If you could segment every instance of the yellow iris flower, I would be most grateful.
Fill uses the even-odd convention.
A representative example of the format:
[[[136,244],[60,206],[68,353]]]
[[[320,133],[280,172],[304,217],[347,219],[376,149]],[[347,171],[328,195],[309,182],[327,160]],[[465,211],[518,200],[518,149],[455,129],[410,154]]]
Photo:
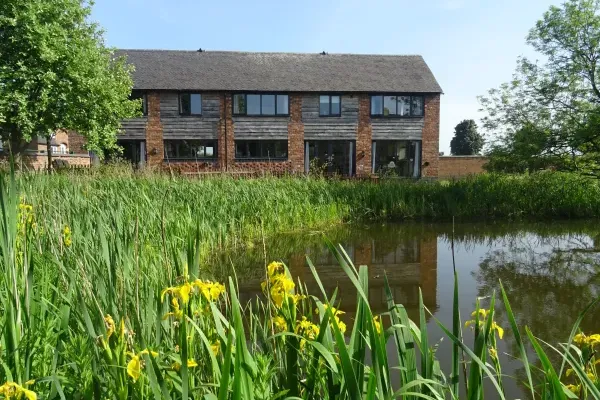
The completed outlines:
[[[476,323],[481,327],[483,327],[485,321],[489,314],[489,310],[483,309],[479,309],[477,313],[477,310],[472,312],[471,315],[474,319],[465,322],[465,328],[473,325]],[[504,333],[504,329],[500,326],[494,321],[492,321],[491,330],[497,332],[499,339],[503,339]]]
[[[159,353],[145,349],[137,354],[129,353],[132,358],[127,365],[127,372],[130,377],[134,380],[134,382],[138,380],[141,375],[142,363],[141,355],[149,354],[153,357],[157,357]]]
[[[27,400],[37,400],[37,396],[36,393],[23,387],[16,383],[12,382],[5,382],[0,388],[0,395],[3,395],[5,399],[22,399],[24,395]]]

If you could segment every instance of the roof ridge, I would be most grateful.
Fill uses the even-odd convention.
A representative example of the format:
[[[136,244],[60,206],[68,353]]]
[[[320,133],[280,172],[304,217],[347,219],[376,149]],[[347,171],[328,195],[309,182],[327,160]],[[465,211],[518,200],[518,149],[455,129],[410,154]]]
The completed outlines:
[[[270,55],[321,55],[321,52],[314,53],[304,52],[280,52],[258,51],[248,51],[226,50],[207,50],[203,49],[201,53],[197,50],[171,49],[139,49],[117,48],[116,51],[131,52],[167,52],[190,53],[197,53],[202,54],[206,53],[211,54],[253,54],[257,55],[261,54]],[[423,58],[423,56],[419,54],[387,54],[365,53],[328,53],[325,55],[334,56],[367,56],[371,57],[375,56],[380,57],[416,57]]]

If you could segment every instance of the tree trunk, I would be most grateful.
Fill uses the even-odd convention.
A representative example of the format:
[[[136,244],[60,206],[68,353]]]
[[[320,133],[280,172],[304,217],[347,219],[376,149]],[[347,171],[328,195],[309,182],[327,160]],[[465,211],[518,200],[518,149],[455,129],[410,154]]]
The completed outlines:
[[[52,147],[51,143],[52,137],[50,134],[50,136],[46,136],[47,144],[47,158],[48,166],[47,164],[48,172],[51,173],[52,169]]]

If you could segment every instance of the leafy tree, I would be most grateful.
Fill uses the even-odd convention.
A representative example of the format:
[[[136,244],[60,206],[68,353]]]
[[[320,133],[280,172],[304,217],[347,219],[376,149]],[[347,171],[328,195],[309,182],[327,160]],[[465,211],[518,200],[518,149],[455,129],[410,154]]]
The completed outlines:
[[[450,144],[452,155],[472,155],[477,154],[482,150],[484,143],[484,139],[482,135],[477,132],[477,125],[474,120],[464,120],[455,126],[455,134]]]
[[[600,177],[600,81],[598,75],[600,55],[600,0],[567,0],[561,7],[552,6],[536,24],[527,37],[527,43],[543,56],[544,62],[533,62],[525,58],[519,58],[512,81],[488,92],[487,96],[480,97],[480,102],[485,113],[484,126],[496,137],[489,153],[492,159],[488,167],[507,165],[493,158],[499,155],[506,157],[526,168],[532,165],[546,166]]]
[[[123,58],[114,58],[113,51],[104,45],[103,33],[96,24],[90,21],[92,3],[85,0],[1,0],[0,5],[0,136],[3,141],[8,141],[13,152],[20,152],[28,141],[39,136],[46,137],[48,145],[48,164],[51,165],[51,138],[58,129],[74,130],[86,137],[88,149],[99,153],[115,146],[116,136],[122,119],[137,115],[141,103],[129,99],[133,84],[131,76],[132,69]]]

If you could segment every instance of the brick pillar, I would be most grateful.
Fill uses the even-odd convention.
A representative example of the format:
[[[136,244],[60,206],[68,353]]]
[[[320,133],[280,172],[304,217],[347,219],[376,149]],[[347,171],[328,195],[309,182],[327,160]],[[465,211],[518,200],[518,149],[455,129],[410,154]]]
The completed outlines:
[[[86,138],[74,131],[68,131],[68,148],[69,152],[73,152],[75,154],[88,154],[88,152],[85,148],[86,142]]]
[[[147,94],[148,110],[148,114],[146,128],[146,140],[147,162],[148,167],[157,166],[162,164],[164,156],[163,127],[160,120],[160,94],[156,92],[152,92]]]
[[[420,286],[422,291],[424,304],[429,308],[433,308],[437,307],[437,235],[425,235],[420,242],[420,252],[419,256],[420,268]]]
[[[354,262],[356,267],[363,265],[372,265],[372,241],[364,241],[357,244],[354,248]]]
[[[439,144],[440,110],[440,94],[425,97],[424,122],[422,148],[422,177],[438,177]]]
[[[369,95],[364,94],[359,96],[359,105],[358,124],[356,146],[356,176],[367,176],[371,175],[372,163],[372,128],[370,116],[370,99]]]
[[[229,94],[223,94],[220,98],[220,112],[221,116],[219,124],[218,145],[218,159],[219,167],[223,172],[233,166],[235,157],[234,128],[232,116],[232,96]]]
[[[297,173],[304,171],[304,125],[302,121],[302,95],[298,94],[292,94],[290,97],[290,119],[288,125],[288,160],[289,160],[292,172]]]

